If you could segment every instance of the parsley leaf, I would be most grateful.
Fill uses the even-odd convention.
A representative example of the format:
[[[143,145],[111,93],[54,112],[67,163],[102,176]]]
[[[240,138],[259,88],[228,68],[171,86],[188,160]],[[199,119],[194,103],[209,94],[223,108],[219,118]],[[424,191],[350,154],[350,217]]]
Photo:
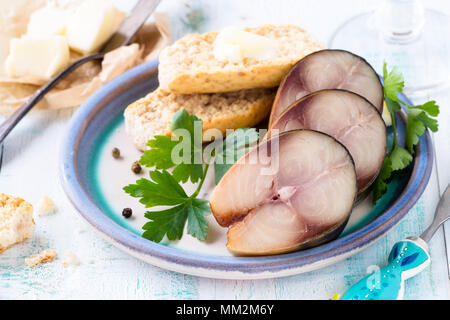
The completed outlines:
[[[225,139],[221,147],[217,153],[214,162],[215,182],[217,185],[223,176],[236,161],[248,152],[249,148],[253,145],[258,142],[259,136],[257,131],[253,128],[244,128],[236,130]]]
[[[159,136],[159,135],[148,141],[147,145],[151,148],[144,152],[139,161],[140,164],[150,168],[154,167],[157,169],[168,169],[174,167],[175,165],[172,160],[172,151],[175,146],[178,145],[179,141],[167,136]]]
[[[391,161],[389,157],[386,157],[383,163],[382,167],[378,176],[374,182],[373,185],[373,197],[375,203],[386,191],[387,189],[387,182],[391,176],[392,172],[392,165]]]
[[[182,203],[182,204],[171,208],[166,210],[158,211],[149,211],[145,213],[145,217],[151,221],[148,222],[143,226],[144,232],[142,236],[147,239],[156,242],[161,242],[163,238],[166,234],[169,240],[173,240],[180,239],[182,236],[185,224],[187,218],[186,203]]]
[[[427,128],[434,132],[438,131],[438,124],[437,120],[432,118],[439,114],[439,107],[435,101],[429,101],[422,105],[415,106],[411,106],[400,100],[397,94],[402,92],[404,85],[404,81],[403,76],[397,68],[392,69],[388,74],[386,62],[384,63],[383,70],[383,76],[385,101],[391,117],[393,133],[393,144],[391,149],[386,156],[379,174],[373,185],[373,201],[375,202],[387,191],[387,184],[395,171],[399,171],[404,169],[413,161],[414,147],[419,141],[419,137],[425,133]],[[401,111],[401,105],[404,105],[407,111],[406,131],[405,142],[405,148],[398,145],[395,118],[395,112]]]
[[[388,74],[387,67],[386,61],[383,66],[383,73],[384,91],[385,97],[387,97],[395,101],[398,99],[397,92],[402,92],[402,91],[404,87],[404,80],[403,76],[399,70],[397,69],[399,68],[393,68]]]
[[[171,174],[165,170],[161,171],[155,170],[150,172],[151,181],[144,178],[139,180],[134,184],[124,187],[124,190],[133,197],[140,198],[140,202],[148,208],[160,205],[176,205],[168,209],[157,211],[149,211],[145,213],[145,217],[151,221],[147,222],[143,227],[144,230],[143,237],[152,241],[159,242],[164,238],[165,234],[169,240],[181,239],[186,221],[188,222],[188,233],[201,240],[205,240],[207,235],[208,223],[205,217],[211,213],[208,201],[196,198],[206,175],[207,166],[200,184],[194,194],[188,197],[184,190]]]
[[[211,213],[209,203],[207,200],[201,199],[193,199],[190,204],[188,208],[188,223],[187,232],[193,236],[201,240],[205,240],[207,235],[208,221],[203,217]]]
[[[185,183],[190,179],[192,183],[198,182],[202,177],[203,172],[202,157],[202,121],[194,115],[190,115],[185,109],[178,111],[174,116],[172,123],[171,128],[175,135],[180,139],[180,144],[176,146],[181,147],[179,151],[174,153],[184,160],[178,163],[173,173],[176,180]]]
[[[401,170],[405,168],[410,164],[413,159],[412,155],[405,149],[397,145],[396,144],[390,153],[389,158],[390,160],[391,172]]]
[[[171,127],[175,137],[157,136],[148,141],[147,145],[151,148],[143,153],[139,161],[141,165],[151,168],[162,169],[166,170],[174,167],[173,176],[176,181],[186,183],[189,179],[193,183],[198,182],[201,178],[203,173],[202,164],[202,121],[194,115],[190,115],[186,110],[178,110],[174,116]]]
[[[426,104],[422,106],[412,107],[408,107],[408,116],[406,134],[406,147],[412,155],[414,152],[414,147],[418,142],[420,136],[424,134],[427,128],[434,132],[438,131],[438,124],[437,120],[430,117],[429,115],[436,114],[440,113],[438,108],[437,113],[434,107],[435,103],[431,108],[427,107],[423,108]]]
[[[410,108],[413,109],[419,109],[424,111],[430,115],[431,116],[435,117],[439,115],[439,107],[436,103],[436,101],[430,101],[426,103],[425,104],[412,107]]]
[[[188,223],[188,233],[200,240],[205,240],[207,235],[208,223],[204,216],[209,215],[210,211],[209,205],[207,200],[199,199],[191,199],[182,204],[163,211],[152,212],[150,211],[145,213],[145,217],[151,221],[147,222],[142,228],[146,231],[141,235],[145,238],[155,242],[160,242],[163,238],[165,234],[169,240],[176,240],[181,239],[187,219]]]
[[[202,176],[202,165],[200,164],[187,164],[181,163],[183,164],[180,164],[175,168],[173,172],[174,178],[178,181],[185,183],[190,179],[192,183],[196,183]]]
[[[124,191],[133,197],[140,198],[140,202],[148,208],[160,205],[174,205],[182,203],[186,201],[188,197],[183,189],[173,177],[170,173],[165,170],[161,172],[156,170],[150,172],[150,177],[153,181],[148,180],[144,178],[137,180],[135,184],[131,184],[125,187],[124,186]]]
[[[393,100],[386,96],[385,99],[386,105],[392,117],[396,112],[397,112],[401,110],[401,105],[395,100]],[[394,120],[393,123],[395,122]]]

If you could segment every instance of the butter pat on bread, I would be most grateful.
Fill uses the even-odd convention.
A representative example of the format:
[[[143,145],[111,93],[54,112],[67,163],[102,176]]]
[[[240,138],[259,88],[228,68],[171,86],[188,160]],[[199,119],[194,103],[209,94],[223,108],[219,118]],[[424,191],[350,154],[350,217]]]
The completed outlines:
[[[274,39],[270,39],[266,37],[252,33],[244,31],[234,27],[229,27],[219,32],[213,44],[213,52],[215,59],[226,62],[237,63],[243,63],[244,58],[252,58],[258,60],[265,60],[276,59],[278,52],[278,42]]]
[[[23,199],[17,197],[13,197],[0,193],[0,253],[2,252],[11,246],[22,242],[32,237],[34,226],[34,221],[32,217],[33,209],[32,205]]]
[[[240,46],[242,52],[248,51],[252,53],[239,62],[239,58],[226,61],[214,54],[215,42],[220,32],[211,32],[204,34],[191,34],[187,35],[162,51],[159,58],[159,80],[161,88],[174,93],[186,94],[191,93],[203,93],[226,92],[256,88],[269,88],[278,86],[282,78],[293,64],[310,53],[323,49],[323,45],[316,41],[313,37],[300,27],[293,25],[266,25],[256,28],[246,28],[242,30],[264,38],[268,41],[254,41],[246,45]],[[270,51],[270,43],[274,43],[274,53],[270,53],[268,59],[260,59],[255,51],[262,50],[266,52]],[[230,37],[229,35],[225,35],[225,44]],[[269,43],[269,49],[267,44],[261,46],[260,43]],[[230,52],[229,57],[237,54]],[[237,41],[239,45],[246,41]]]
[[[156,135],[171,135],[171,125],[174,114],[180,109],[184,109],[191,114],[195,115],[203,121],[203,130],[218,129],[224,134],[227,129],[235,129],[254,126],[266,118],[270,111],[275,94],[275,89],[262,89],[244,90],[225,93],[180,95],[171,93],[162,89],[158,89],[143,98],[138,100],[127,107],[124,114],[126,131],[132,138],[136,146],[142,151],[146,150],[146,143]],[[203,141],[209,141],[210,137],[204,136]]]

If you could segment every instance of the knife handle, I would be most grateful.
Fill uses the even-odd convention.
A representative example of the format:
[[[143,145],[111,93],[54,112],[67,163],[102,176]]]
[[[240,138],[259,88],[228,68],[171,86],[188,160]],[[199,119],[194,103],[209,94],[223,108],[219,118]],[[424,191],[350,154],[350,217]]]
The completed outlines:
[[[0,146],[6,137],[12,130],[31,109],[54,87],[68,74],[80,66],[89,61],[93,60],[102,59],[105,55],[102,53],[96,53],[84,57],[76,61],[62,71],[45,84],[38,89],[30,98],[8,117],[0,126]]]
[[[390,253],[387,266],[381,269],[378,268],[373,272],[355,284],[339,298],[343,300],[399,300],[403,299],[405,280],[410,278],[416,275],[426,268],[430,263],[430,256],[428,252],[428,247],[422,239],[418,238],[408,238],[396,243]]]

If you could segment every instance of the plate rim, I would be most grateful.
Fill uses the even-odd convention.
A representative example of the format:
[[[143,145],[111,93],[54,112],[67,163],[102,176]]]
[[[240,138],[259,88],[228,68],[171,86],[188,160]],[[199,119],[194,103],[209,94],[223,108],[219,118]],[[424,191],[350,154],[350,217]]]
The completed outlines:
[[[90,122],[94,119],[105,100],[109,100],[139,79],[148,77],[157,72],[158,59],[134,67],[111,81],[91,95],[76,111],[68,124],[60,152],[59,175],[64,192],[78,213],[105,238],[124,251],[140,259],[165,269],[203,277],[229,279],[252,279],[271,278],[296,274],[321,268],[348,257],[372,244],[398,223],[414,205],[422,194],[429,180],[432,170],[434,157],[431,138],[428,130],[420,139],[416,149],[413,168],[408,182],[399,197],[380,215],[364,227],[341,238],[314,248],[280,255],[257,257],[214,256],[180,250],[152,242],[137,235],[117,224],[102,211],[89,196],[78,176],[77,167],[77,158],[81,140]],[[405,117],[404,111],[400,116]]]

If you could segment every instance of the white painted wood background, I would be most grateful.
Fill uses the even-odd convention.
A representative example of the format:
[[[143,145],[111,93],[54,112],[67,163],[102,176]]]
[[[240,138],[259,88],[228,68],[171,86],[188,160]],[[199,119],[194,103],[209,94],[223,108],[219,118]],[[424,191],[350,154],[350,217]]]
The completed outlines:
[[[146,264],[121,252],[104,240],[78,216],[60,187],[57,171],[59,151],[62,135],[74,110],[32,112],[8,138],[4,146],[3,164],[0,173],[0,192],[20,196],[36,204],[44,193],[56,201],[58,209],[56,215],[36,218],[36,231],[33,239],[12,248],[0,255],[0,299],[242,299],[329,299],[335,292],[342,292],[350,285],[365,275],[367,266],[375,264],[383,265],[393,244],[405,236],[420,234],[431,221],[439,196],[450,181],[450,92],[432,96],[441,104],[440,131],[433,136],[436,147],[436,162],[430,182],[424,194],[404,220],[373,246],[335,265],[320,270],[286,278],[254,281],[232,281],[207,279],[170,272]],[[367,11],[380,3],[376,0],[194,0],[164,0],[157,11],[170,13],[172,34],[175,39],[189,32],[215,30],[229,25],[252,26],[268,23],[295,23],[309,30],[325,43],[337,27],[353,15]],[[405,299],[449,299],[449,283],[444,230],[441,229],[430,243],[432,263],[424,272],[407,282]],[[25,267],[24,258],[48,247],[57,249],[59,257],[55,262],[34,268]],[[80,265],[66,268],[61,265],[61,259],[66,249],[75,252],[80,258]],[[446,0],[426,0],[425,5],[450,14],[450,3]],[[129,9],[134,1],[116,0],[118,8]],[[447,225],[446,238],[450,239],[450,225]]]

